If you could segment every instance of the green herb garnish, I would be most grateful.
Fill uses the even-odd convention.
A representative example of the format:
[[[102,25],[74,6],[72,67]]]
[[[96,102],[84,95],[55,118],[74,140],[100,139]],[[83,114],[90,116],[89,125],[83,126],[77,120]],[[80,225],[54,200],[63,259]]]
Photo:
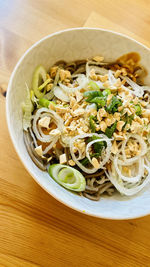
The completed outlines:
[[[91,100],[95,98],[96,97],[102,96],[102,95],[101,91],[86,91],[88,92],[84,92],[84,97],[86,98],[86,102],[90,102],[91,104]]]
[[[134,107],[136,112],[135,111],[136,115],[138,115],[138,116],[142,114],[142,112],[140,104],[136,104]]]
[[[98,153],[100,157],[102,151],[105,146],[106,148],[106,142],[104,141],[99,141],[101,142],[97,142],[93,144],[94,152],[94,153]],[[87,141],[88,143],[94,140],[100,139],[100,138],[96,136],[91,136],[93,137],[89,137]]]
[[[94,121],[96,120],[96,116],[95,118],[92,114],[89,118],[89,122],[92,134],[93,133],[95,133],[96,129],[95,122]]]
[[[113,114],[118,111],[118,107],[122,105],[122,101],[121,100],[116,97],[118,96],[113,96],[109,105],[108,105],[106,109],[107,111],[108,112]]]
[[[100,97],[98,96],[94,98],[89,102],[94,103],[96,103],[99,108],[104,107],[106,103],[106,101],[104,97]]]
[[[111,94],[111,93],[110,89],[106,89],[102,92],[103,96],[107,96]]]
[[[90,88],[94,90],[99,90],[99,87],[95,82],[91,81],[89,83]]]
[[[116,128],[117,124],[117,122],[115,122],[111,127],[107,127],[105,133],[109,139],[110,138],[111,138]]]

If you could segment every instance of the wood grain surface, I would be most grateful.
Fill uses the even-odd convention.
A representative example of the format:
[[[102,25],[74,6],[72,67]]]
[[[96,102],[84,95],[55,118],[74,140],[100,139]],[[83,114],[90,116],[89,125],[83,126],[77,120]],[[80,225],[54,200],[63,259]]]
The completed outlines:
[[[104,220],[90,217],[72,210],[58,202],[37,185],[24,168],[17,156],[10,139],[7,128],[5,116],[5,93],[10,75],[18,59],[25,51],[32,44],[44,36],[56,31],[67,28],[72,27],[86,26],[108,28],[125,33],[150,46],[150,1],[146,0],[90,0],[76,0],[72,1],[66,0],[0,0],[0,206],[0,266],[10,267],[35,266],[51,267],[72,266],[85,266],[89,267],[93,266],[138,267],[145,267],[150,266],[150,216],[139,219],[126,221],[116,221]]]

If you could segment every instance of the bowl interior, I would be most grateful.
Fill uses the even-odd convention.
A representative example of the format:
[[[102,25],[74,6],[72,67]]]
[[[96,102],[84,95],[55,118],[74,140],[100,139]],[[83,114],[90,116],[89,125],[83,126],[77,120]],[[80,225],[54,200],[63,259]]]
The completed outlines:
[[[87,58],[96,55],[100,55],[104,56],[106,61],[112,61],[124,54],[135,51],[141,55],[141,62],[150,74],[150,50],[136,41],[119,34],[109,31],[98,29],[79,28],[63,31],[46,37],[31,47],[20,60],[16,66],[11,76],[8,88],[7,101],[7,118],[9,130],[13,143],[18,154],[23,163],[29,172],[38,183],[48,192],[60,201],[69,206],[79,211],[86,213],[90,215],[104,218],[119,219],[123,219],[139,217],[150,213],[150,187],[147,187],[144,191],[132,198],[123,197],[118,194],[111,197],[103,197],[97,202],[92,201],[74,194],[66,190],[49,177],[48,173],[42,171],[37,168],[30,158],[25,147],[23,139],[22,122],[22,112],[21,105],[26,95],[25,86],[26,82],[30,88],[32,75],[34,70],[37,65],[42,64],[48,69],[53,64],[57,61],[62,59],[68,61]],[[145,81],[150,85],[150,75],[148,75]]]

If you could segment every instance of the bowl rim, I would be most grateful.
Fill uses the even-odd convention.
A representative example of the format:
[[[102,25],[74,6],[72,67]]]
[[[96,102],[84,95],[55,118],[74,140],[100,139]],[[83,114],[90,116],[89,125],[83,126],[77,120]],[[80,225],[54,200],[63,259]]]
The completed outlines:
[[[115,35],[117,35],[132,41],[136,43],[144,48],[150,52],[150,48],[131,37],[128,36],[122,33],[116,32],[112,30],[94,27],[77,27],[75,28],[69,28],[58,31],[48,35],[42,38],[29,47],[17,62],[11,74],[8,85],[7,89],[6,100],[6,117],[7,125],[10,137],[13,145],[17,154],[23,165],[27,171],[32,177],[44,190],[58,201],[70,208],[83,214],[94,217],[103,219],[116,220],[124,220],[135,219],[143,217],[150,214],[150,210],[149,212],[142,212],[138,215],[130,216],[125,216],[127,217],[121,216],[119,217],[106,215],[106,216],[102,214],[93,214],[92,212],[84,211],[82,209],[75,207],[70,204],[69,204],[58,196],[58,195],[51,192],[42,184],[38,181],[34,175],[31,170],[29,170],[27,165],[20,154],[19,151],[17,143],[11,132],[11,120],[9,116],[9,98],[12,82],[19,65],[21,65],[22,61],[31,50],[44,41],[56,35],[57,35],[61,34],[65,32],[78,31],[90,30],[93,31],[93,30],[111,33]]]

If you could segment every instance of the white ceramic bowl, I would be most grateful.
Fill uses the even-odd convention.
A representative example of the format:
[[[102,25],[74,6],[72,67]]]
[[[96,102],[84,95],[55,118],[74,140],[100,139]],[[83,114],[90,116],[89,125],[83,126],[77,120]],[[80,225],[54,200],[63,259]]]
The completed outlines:
[[[139,217],[150,214],[150,187],[147,187],[145,191],[131,198],[124,197],[120,195],[116,195],[111,197],[102,197],[97,203],[86,198],[78,196],[66,190],[49,177],[48,173],[44,172],[37,168],[30,158],[27,151],[23,140],[22,121],[22,113],[21,104],[25,97],[25,82],[30,86],[32,74],[35,68],[38,64],[43,64],[47,69],[57,61],[62,59],[68,61],[87,58],[96,55],[100,55],[104,56],[106,61],[111,61],[126,53],[134,51],[139,53],[141,56],[141,62],[147,69],[150,74],[150,51],[150,50],[138,42],[126,36],[108,30],[85,28],[76,28],[62,31],[48,36],[39,41],[30,48],[22,57],[17,64],[12,74],[9,82],[6,103],[8,128],[15,148],[21,160],[28,171],[37,182],[49,193],[59,201],[76,210],[92,216],[110,219],[126,219]],[[147,83],[150,83],[150,75],[147,75]]]

